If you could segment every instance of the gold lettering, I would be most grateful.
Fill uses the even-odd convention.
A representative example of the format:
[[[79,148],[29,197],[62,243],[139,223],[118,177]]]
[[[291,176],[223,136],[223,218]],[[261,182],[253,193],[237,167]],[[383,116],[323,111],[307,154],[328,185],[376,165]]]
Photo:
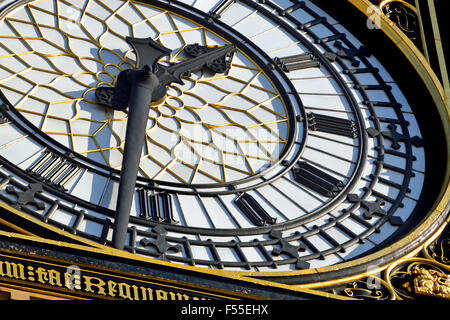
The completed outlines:
[[[38,281],[44,284],[47,282],[48,282],[48,274],[46,270],[44,268],[40,267],[36,269],[36,272],[38,276]]]
[[[173,292],[172,291],[168,292],[168,293],[170,297],[170,300],[189,300],[189,296],[185,294],[182,294],[178,292]]]
[[[209,299],[205,298],[193,297],[192,300],[207,300]]]
[[[156,300],[168,300],[168,293],[166,291],[162,290],[157,290],[155,291],[156,293]]]
[[[34,268],[31,266],[27,266],[28,274],[28,280],[32,282],[36,281],[35,280],[34,275]]]
[[[96,294],[106,295],[106,293],[104,287],[106,283],[102,280],[99,278],[95,277],[91,277],[83,275],[82,276],[84,280],[85,289],[87,292],[98,293]],[[92,287],[96,287],[98,292],[95,292],[92,288]]]
[[[147,289],[145,287],[141,286],[142,287],[139,287],[141,291],[142,295],[142,300],[152,300],[151,298],[149,299],[147,297]],[[150,293],[150,296],[152,296],[152,292],[148,292]],[[149,291],[151,290],[153,289],[149,289]]]
[[[177,300],[189,300],[189,296],[185,294],[177,293],[176,292],[177,298]]]
[[[175,293],[170,291],[171,292],[168,292],[169,297],[170,295],[170,299],[168,300],[176,300],[176,297]]]
[[[139,290],[138,290],[139,288],[135,285],[130,286],[133,288],[133,295],[134,293],[133,299],[136,300],[141,300],[139,296]]]
[[[6,261],[0,261],[0,276],[5,276],[11,278],[26,280],[24,272],[24,268],[23,264]]]
[[[52,270],[48,270],[48,273],[49,283],[54,286],[58,286],[60,287],[62,286],[61,281],[61,276],[60,272],[59,272],[55,270],[51,269]]]
[[[149,288],[146,288],[142,286],[140,287],[142,294],[143,297],[142,300],[154,300],[153,297],[153,289]],[[148,296],[147,298],[147,291],[149,295]]]
[[[115,297],[116,295],[116,289],[117,283],[111,280],[109,280],[108,283],[108,295],[113,296],[111,297]]]
[[[126,283],[120,283],[118,284],[119,288],[119,296],[125,299],[133,300],[131,296],[130,285],[129,285]]]
[[[125,282],[116,282],[112,280],[104,279],[80,274],[79,268],[73,272],[63,272],[53,269],[48,269],[7,261],[0,261],[0,276],[24,280],[32,282],[36,281],[42,284],[47,284],[60,287],[64,286],[72,290],[80,290],[84,289],[87,292],[100,295],[115,297],[119,297],[123,299],[132,300],[209,300],[204,298],[192,297],[182,292],[169,291],[142,286],[132,285]],[[61,281],[65,281],[63,285]]]

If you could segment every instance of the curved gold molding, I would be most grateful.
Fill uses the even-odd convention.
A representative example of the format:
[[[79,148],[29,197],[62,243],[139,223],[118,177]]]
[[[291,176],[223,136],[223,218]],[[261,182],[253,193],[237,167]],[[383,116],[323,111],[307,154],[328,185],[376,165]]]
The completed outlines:
[[[363,278],[350,280],[344,286],[340,283],[338,287],[330,288],[323,288],[323,290],[336,294],[357,299],[368,300],[415,300],[425,296],[450,300],[450,259],[448,250],[450,243],[450,231],[445,224],[435,233],[441,235],[435,240],[433,236],[416,250],[412,256],[408,255],[400,258],[390,264],[385,268],[378,269],[373,272],[365,274]]]

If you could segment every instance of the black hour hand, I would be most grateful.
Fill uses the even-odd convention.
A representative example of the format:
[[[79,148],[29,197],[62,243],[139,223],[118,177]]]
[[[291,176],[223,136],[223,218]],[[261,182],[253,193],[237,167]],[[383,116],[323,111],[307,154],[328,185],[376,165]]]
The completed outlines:
[[[227,71],[229,67],[228,59],[235,50],[235,45],[215,46],[198,45],[198,43],[186,45],[184,51],[190,58],[182,62],[166,67],[157,63],[160,58],[171,54],[171,50],[162,46],[157,42],[151,38],[137,38],[127,37],[126,40],[132,47],[136,55],[136,68],[139,69],[146,65],[151,66],[152,70],[158,77],[162,85],[167,85],[173,82],[182,83],[181,77],[188,74],[198,71],[204,67],[214,73],[223,73]]]
[[[152,71],[156,72],[158,68],[164,69],[177,78],[184,73],[188,74],[197,71],[205,66],[210,71],[214,73],[223,73],[227,71],[229,66],[227,59],[235,49],[235,45],[215,46],[211,46],[201,45],[197,43],[186,45],[184,51],[187,55],[196,59],[189,59],[181,63],[176,64],[170,67],[157,66],[158,60],[163,56],[170,55],[171,50],[161,45],[151,38],[140,38],[126,37],[126,41],[131,45],[136,55],[136,68],[139,69],[147,65],[152,67]],[[170,79],[174,81],[175,79]]]
[[[229,67],[229,58],[236,49],[234,45],[216,46],[212,47],[199,45],[200,44],[190,44],[183,49],[190,58],[186,60],[167,67],[160,65],[157,66],[156,76],[157,76],[160,82],[160,86],[155,91],[153,97],[153,101],[157,101],[164,97],[167,90],[166,86],[174,82],[176,83],[183,84],[182,77],[205,68],[213,73],[223,73],[227,71]]]
[[[164,47],[159,44],[151,38],[135,38],[127,37],[126,40],[132,47],[136,55],[136,70],[148,65],[159,81],[159,85],[153,92],[152,101],[158,101],[165,96],[167,90],[166,86],[174,82],[176,83],[183,84],[182,77],[205,68],[214,73],[223,73],[227,71],[229,67],[229,57],[236,49],[234,45],[216,46],[212,47],[195,44],[187,45],[184,50],[190,58],[182,62],[174,64],[170,66],[165,66],[158,64],[160,58],[170,54],[171,50]],[[126,79],[130,70],[123,70],[118,76],[115,87],[100,87],[96,89],[95,93],[98,103],[102,104],[116,110],[125,110],[128,106],[130,91],[130,82]]]
[[[213,47],[196,44],[187,45],[184,49],[185,53],[192,58],[172,66],[167,69],[171,71],[170,72],[178,76],[179,75],[188,74],[199,70],[204,67],[213,73],[225,73],[230,67],[229,58],[236,49],[234,45],[214,46]]]

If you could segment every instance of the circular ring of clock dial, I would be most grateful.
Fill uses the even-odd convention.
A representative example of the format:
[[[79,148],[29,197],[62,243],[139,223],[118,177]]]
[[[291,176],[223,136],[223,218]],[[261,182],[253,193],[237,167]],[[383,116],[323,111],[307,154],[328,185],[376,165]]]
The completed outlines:
[[[125,36],[152,38],[173,52],[159,61],[161,65],[172,65],[188,59],[183,49],[188,45],[219,46],[232,42],[238,49],[230,57],[228,70],[220,75],[204,70],[183,77],[184,84],[170,84],[164,99],[150,105],[146,136],[130,219],[125,249],[141,256],[155,257],[183,264],[242,271],[282,271],[323,267],[345,262],[367,252],[396,234],[402,224],[415,214],[425,178],[425,153],[418,122],[397,84],[373,55],[339,23],[308,1],[262,1],[238,0],[148,2],[109,0],[44,0],[21,2],[2,11],[0,26],[0,88],[3,102],[0,129],[0,199],[43,221],[91,240],[108,245],[111,240],[127,116],[127,112],[111,110],[96,103],[94,89],[103,86],[113,86],[120,71],[134,67],[136,58]]]

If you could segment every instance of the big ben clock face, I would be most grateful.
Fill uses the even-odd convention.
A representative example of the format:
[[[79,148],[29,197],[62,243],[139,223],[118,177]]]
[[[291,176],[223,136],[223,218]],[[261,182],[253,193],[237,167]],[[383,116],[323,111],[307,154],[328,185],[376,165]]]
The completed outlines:
[[[165,93],[156,101],[149,101],[145,138],[141,151],[124,249],[140,257],[160,258],[178,264],[246,272],[283,272],[337,265],[375,250],[388,240],[401,236],[403,224],[421,220],[418,210],[427,176],[427,149],[417,117],[389,71],[340,23],[308,1],[284,0],[253,1],[249,0],[167,1],[40,0],[16,2],[2,9],[0,24],[0,88],[2,95],[0,134],[0,196],[2,201],[48,224],[106,246],[111,244],[126,136],[129,108],[112,108],[98,99],[100,88],[116,88],[120,74],[138,68],[138,53],[128,39],[147,39],[167,51],[157,61],[157,70],[173,70],[222,48],[234,47],[222,57],[221,66],[206,65],[182,74],[181,80],[164,83]]]

